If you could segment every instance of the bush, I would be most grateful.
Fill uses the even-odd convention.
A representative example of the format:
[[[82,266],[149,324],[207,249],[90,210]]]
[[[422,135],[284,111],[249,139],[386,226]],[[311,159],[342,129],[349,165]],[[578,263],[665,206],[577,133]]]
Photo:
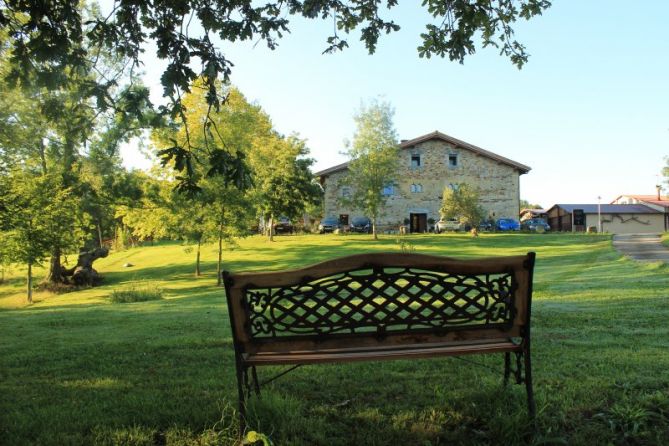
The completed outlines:
[[[156,284],[150,283],[134,283],[121,289],[117,289],[113,290],[110,296],[111,303],[124,303],[141,302],[155,300],[159,300],[163,298],[163,292]]]

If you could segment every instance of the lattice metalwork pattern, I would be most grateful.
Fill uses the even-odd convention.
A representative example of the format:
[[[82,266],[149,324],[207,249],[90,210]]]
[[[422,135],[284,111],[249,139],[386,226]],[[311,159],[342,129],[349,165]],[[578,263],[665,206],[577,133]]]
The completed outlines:
[[[499,326],[510,326],[515,315],[513,296],[516,284],[512,273],[473,275],[459,275],[407,268],[379,268],[347,272],[316,280],[307,280],[294,286],[275,288],[259,288],[250,286],[245,289],[245,308],[250,314],[250,333],[253,338],[276,337],[290,335],[313,335],[335,333],[373,332],[396,332],[410,329],[442,327],[446,330],[474,325]]]

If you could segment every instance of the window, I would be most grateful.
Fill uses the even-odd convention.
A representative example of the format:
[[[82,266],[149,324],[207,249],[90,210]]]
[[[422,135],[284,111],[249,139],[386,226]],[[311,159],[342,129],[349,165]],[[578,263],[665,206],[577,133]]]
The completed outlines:
[[[350,187],[342,187],[341,192],[341,196],[344,197],[350,197],[351,195],[351,191]]]
[[[458,165],[458,155],[456,154],[449,154],[448,157],[448,167],[451,168],[456,168]]]
[[[412,154],[411,157],[411,168],[416,169],[421,167],[421,155],[419,154]]]
[[[411,184],[410,189],[411,192],[414,193],[420,193],[424,190],[423,189],[421,184]]]
[[[394,185],[392,184],[388,184],[383,187],[382,194],[385,196],[390,196],[394,195]]]

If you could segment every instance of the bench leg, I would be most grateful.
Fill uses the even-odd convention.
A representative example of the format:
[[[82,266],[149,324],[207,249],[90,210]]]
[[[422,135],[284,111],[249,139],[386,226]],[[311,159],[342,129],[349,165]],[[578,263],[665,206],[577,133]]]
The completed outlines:
[[[251,367],[253,383],[255,392],[258,398],[261,394],[260,391],[260,387],[257,374],[256,368],[257,367],[253,366]]]
[[[536,407],[534,399],[533,390],[532,379],[531,360],[529,344],[524,351],[524,359],[525,373],[524,380],[526,388],[527,393],[528,411],[531,418],[534,419],[536,415]]]
[[[244,389],[245,385],[245,372],[239,364],[237,366],[237,372],[238,402],[239,428],[239,437],[242,438],[246,429],[246,397]]]
[[[521,351],[515,353],[515,364],[513,369],[511,365],[512,361],[510,352],[505,353],[504,385],[507,385],[511,374],[513,372],[517,384],[525,384],[527,395],[528,412],[531,418],[534,419],[536,414],[536,407],[534,399],[532,379],[531,360],[529,345]]]

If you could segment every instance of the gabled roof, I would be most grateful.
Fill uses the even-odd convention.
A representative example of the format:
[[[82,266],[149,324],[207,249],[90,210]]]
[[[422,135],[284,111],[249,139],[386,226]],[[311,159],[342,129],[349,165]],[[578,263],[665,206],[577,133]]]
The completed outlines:
[[[345,162],[345,163],[340,164],[323,170],[315,173],[314,175],[317,176],[322,176],[331,174],[348,168],[349,162]]]
[[[661,212],[644,205],[636,204],[600,204],[602,205],[594,204],[556,204],[548,210],[549,211],[558,206],[571,214],[575,209],[579,209],[583,210],[585,214],[594,214],[598,213],[598,206],[601,206],[601,213],[611,214],[609,213],[624,214],[657,214]]]
[[[504,164],[506,164],[519,170],[521,174],[528,173],[531,169],[530,167],[481,148],[435,130],[434,132],[409,140],[402,142],[400,146],[403,149],[409,148],[421,143],[424,142],[435,139],[444,141],[459,147],[467,149],[478,154],[492,159]]]
[[[655,205],[669,208],[669,196],[660,196],[658,201],[658,195],[636,195],[624,194],[617,197],[614,202],[618,200],[623,197],[629,197],[639,201]]]
[[[450,143],[457,147],[464,148],[480,155],[510,166],[518,170],[522,174],[528,173],[532,168],[491,152],[458,139],[437,131],[433,132],[410,140],[403,141],[400,145],[400,149],[408,149],[426,141],[435,140],[441,140]],[[316,176],[323,176],[347,169],[349,161],[341,164],[325,169],[314,174]]]

